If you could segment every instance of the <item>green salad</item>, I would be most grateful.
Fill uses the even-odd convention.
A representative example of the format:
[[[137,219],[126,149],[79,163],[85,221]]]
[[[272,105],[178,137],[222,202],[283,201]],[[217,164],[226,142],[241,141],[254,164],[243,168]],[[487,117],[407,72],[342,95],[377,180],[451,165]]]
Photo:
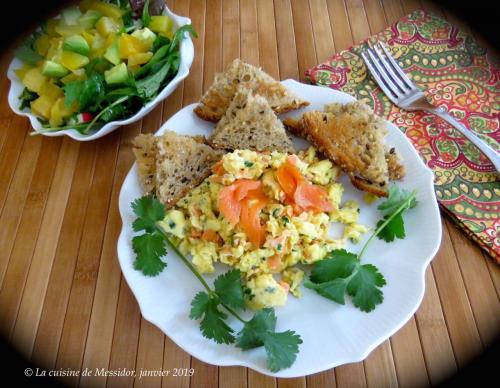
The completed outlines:
[[[73,128],[84,134],[100,128],[106,123],[131,117],[156,96],[177,74],[180,62],[179,46],[185,32],[197,36],[190,24],[174,30],[173,23],[169,16],[154,13],[161,13],[161,9],[149,6],[149,0],[142,5],[135,1],[117,0],[113,1],[83,0],[79,5],[67,8],[57,17],[44,22],[40,30],[30,35],[16,51],[16,55],[24,64],[15,71],[24,86],[24,90],[19,97],[21,101],[20,109],[28,109],[37,116],[43,127],[41,133]]]

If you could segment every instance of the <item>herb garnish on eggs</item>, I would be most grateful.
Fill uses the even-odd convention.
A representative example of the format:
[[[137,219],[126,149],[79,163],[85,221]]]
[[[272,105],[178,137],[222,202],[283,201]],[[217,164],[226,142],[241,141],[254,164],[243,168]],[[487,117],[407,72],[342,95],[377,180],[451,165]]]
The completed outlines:
[[[156,276],[168,265],[160,259],[167,253],[167,245],[171,248],[198,279],[205,289],[196,294],[191,303],[190,319],[200,319],[200,328],[203,335],[207,338],[212,339],[217,343],[235,344],[243,350],[264,346],[267,357],[267,365],[270,371],[275,372],[289,367],[294,363],[303,339],[293,331],[275,332],[277,318],[272,308],[266,308],[259,311],[248,321],[242,318],[235,310],[241,310],[245,309],[243,286],[241,282],[241,275],[239,269],[233,269],[217,277],[214,282],[214,288],[210,287],[198,271],[176,247],[162,228],[161,222],[165,216],[164,206],[153,196],[145,196],[133,202],[132,207],[135,214],[138,218],[133,222],[133,228],[135,232],[143,231],[144,233],[133,238],[132,245],[137,257],[134,263],[134,268],[141,271],[148,276]],[[235,335],[233,329],[226,323],[227,315],[224,310],[243,323],[243,328]]]
[[[133,238],[132,244],[136,257],[133,267],[148,276],[156,276],[168,265],[161,258],[166,255],[167,247],[174,251],[205,288],[194,296],[189,317],[200,321],[200,328],[202,335],[218,343],[233,344],[244,350],[260,347],[265,347],[268,370],[275,372],[289,367],[295,362],[302,339],[296,332],[289,330],[282,332],[276,332],[276,316],[273,308],[266,307],[256,311],[250,320],[243,319],[238,312],[245,310],[245,304],[253,298],[250,288],[243,284],[244,273],[237,268],[231,270],[215,278],[213,287],[209,286],[194,263],[187,259],[180,249],[180,239],[176,232],[180,225],[181,211],[176,209],[167,211],[155,196],[148,195],[134,201],[131,205],[137,218],[132,225],[135,232],[144,232]],[[389,191],[389,198],[378,206],[382,216],[375,230],[358,254],[349,252],[344,249],[333,249],[323,258],[313,262],[313,267],[310,277],[305,280],[304,285],[322,296],[341,304],[345,304],[345,293],[351,296],[354,306],[365,312],[370,312],[383,301],[382,287],[386,284],[386,280],[373,264],[361,264],[361,259],[370,243],[375,237],[390,242],[397,238],[402,240],[405,236],[403,213],[417,205],[415,191],[409,192],[393,186]],[[227,323],[228,314],[233,316],[243,324],[243,328],[237,333]],[[297,275],[292,270],[303,272],[295,268],[290,268],[290,272],[283,273],[283,280]],[[357,208],[353,206],[346,214],[357,213]],[[278,243],[275,248],[280,251],[283,247]]]

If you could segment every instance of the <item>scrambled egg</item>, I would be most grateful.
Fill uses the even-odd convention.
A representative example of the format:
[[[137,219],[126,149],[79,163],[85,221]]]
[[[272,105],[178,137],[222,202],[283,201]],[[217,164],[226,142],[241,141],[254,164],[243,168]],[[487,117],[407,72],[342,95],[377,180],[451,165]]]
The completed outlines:
[[[239,150],[226,154],[222,159],[224,175],[212,175],[177,203],[175,207],[167,212],[161,226],[178,240],[180,251],[192,257],[192,262],[201,273],[210,273],[214,271],[214,263],[220,262],[238,269],[242,272],[244,284],[248,292],[247,303],[251,308],[258,309],[266,307],[282,306],[286,303],[288,292],[299,298],[304,273],[297,265],[307,265],[322,259],[332,250],[344,247],[347,238],[356,243],[367,230],[365,226],[358,224],[359,206],[355,201],[347,201],[341,205],[344,187],[337,180],[340,175],[340,169],[328,160],[319,160],[315,148],[311,147],[293,156],[295,165],[309,181],[324,188],[329,202],[334,206],[331,212],[310,212],[294,213],[292,206],[284,203],[285,195],[275,177],[275,172],[287,159],[287,154],[277,152],[259,153],[248,150]],[[218,195],[221,189],[239,179],[261,180],[265,195],[272,200],[265,206],[260,216],[261,224],[265,225],[265,241],[259,248],[252,244],[238,225],[232,225],[218,210]],[[343,238],[333,239],[328,235],[331,222],[345,223]]]

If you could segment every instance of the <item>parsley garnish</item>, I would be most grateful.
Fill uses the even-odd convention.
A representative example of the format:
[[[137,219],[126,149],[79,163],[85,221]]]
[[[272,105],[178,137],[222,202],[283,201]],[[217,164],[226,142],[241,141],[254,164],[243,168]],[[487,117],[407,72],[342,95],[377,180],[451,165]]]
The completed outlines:
[[[248,321],[242,318],[235,310],[245,310],[244,296],[249,294],[250,290],[242,285],[240,271],[236,269],[231,270],[217,277],[212,289],[196,269],[169,239],[167,232],[157,223],[165,218],[165,207],[153,196],[149,195],[136,200],[131,205],[137,218],[133,223],[133,228],[135,232],[143,231],[144,233],[134,237],[132,243],[136,257],[134,268],[141,271],[148,276],[157,276],[167,265],[160,258],[166,254],[166,246],[170,247],[199,280],[206,290],[197,293],[191,303],[190,318],[200,320],[200,328],[202,335],[219,343],[230,344],[236,342],[236,346],[244,350],[263,346],[266,352],[268,369],[273,372],[290,367],[296,359],[302,339],[293,331],[275,332],[276,317],[273,309],[264,309],[258,312]],[[228,317],[226,312],[233,316],[243,324],[242,330],[236,334],[226,321]]]
[[[417,204],[415,191],[409,192],[405,190],[401,190],[396,187],[390,187],[389,198],[377,207],[382,213],[383,217],[377,224],[377,228],[367,241],[359,254],[350,253],[345,250],[335,250],[329,253],[326,258],[315,263],[310,278],[304,281],[305,287],[315,290],[319,294],[340,304],[345,304],[345,293],[351,296],[353,304],[362,311],[369,312],[383,301],[383,292],[379,289],[386,284],[386,280],[376,267],[371,264],[361,264],[361,259],[369,244],[375,236],[388,242],[392,241],[396,238],[405,238],[403,213]]]

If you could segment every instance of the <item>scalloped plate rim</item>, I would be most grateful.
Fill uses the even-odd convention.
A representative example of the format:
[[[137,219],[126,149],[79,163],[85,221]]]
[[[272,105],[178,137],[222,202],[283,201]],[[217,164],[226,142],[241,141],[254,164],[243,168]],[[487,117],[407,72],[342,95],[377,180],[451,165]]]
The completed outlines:
[[[259,365],[241,358],[228,361],[213,360],[189,350],[181,342],[175,333],[169,333],[161,328],[162,324],[156,311],[149,310],[142,299],[141,290],[137,289],[129,277],[127,270],[124,271],[124,256],[131,250],[127,247],[126,234],[126,214],[130,212],[130,204],[124,200],[126,193],[126,187],[132,175],[136,173],[136,164],[135,162],[124,181],[119,198],[119,210],[123,224],[117,244],[118,259],[125,279],[136,299],[143,317],[161,330],[178,346],[193,356],[206,363],[219,366],[240,366],[247,367],[269,376],[290,378],[303,376],[321,372],[344,364],[362,361],[378,346],[399,330],[413,315],[421,304],[425,291],[425,272],[431,260],[435,257],[441,242],[441,222],[435,224],[437,232],[432,247],[426,257],[422,259],[419,269],[419,286],[414,304],[407,311],[405,317],[365,347],[352,351],[350,355],[335,359],[334,361],[321,363],[316,367],[305,370],[295,370],[294,365],[290,368],[274,373]],[[389,131],[410,146],[417,158],[420,172],[427,175],[427,187],[433,199],[432,207],[434,219],[440,221],[439,211],[433,187],[433,173],[423,162],[409,140],[394,124],[388,122]],[[347,101],[356,101],[353,97],[345,93],[324,87],[305,84],[290,79],[281,82],[299,94],[301,90],[309,88],[318,88],[332,92],[336,97],[340,96]],[[162,125],[155,135],[159,135],[168,127],[170,122],[186,112],[192,111],[196,104],[191,104],[181,109]],[[301,110],[287,113],[281,116],[288,116],[297,115],[301,112],[310,109],[306,108]],[[222,346],[206,339],[206,344],[199,344],[210,346]],[[278,320],[279,322],[279,313],[277,309]]]

